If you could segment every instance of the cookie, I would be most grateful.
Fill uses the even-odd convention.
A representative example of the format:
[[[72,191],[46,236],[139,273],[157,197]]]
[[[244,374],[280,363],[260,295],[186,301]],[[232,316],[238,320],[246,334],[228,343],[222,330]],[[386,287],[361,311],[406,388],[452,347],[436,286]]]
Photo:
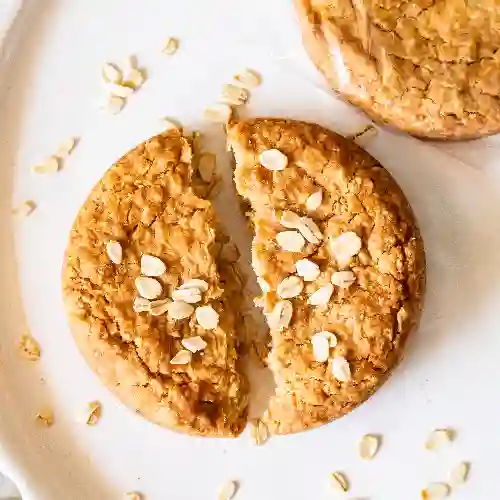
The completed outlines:
[[[404,195],[390,174],[370,155],[351,141],[317,125],[293,120],[261,118],[233,123],[228,126],[228,143],[235,156],[236,164],[234,176],[237,192],[251,204],[251,220],[255,233],[252,246],[252,262],[264,295],[258,300],[267,318],[271,330],[272,344],[268,361],[276,382],[276,392],[269,405],[266,422],[272,432],[286,434],[321,425],[344,415],[363,402],[382,385],[402,357],[407,338],[419,323],[425,286],[425,261],[424,248],[414,215]]]
[[[498,76],[500,69],[500,11],[495,0],[471,3],[460,0],[423,0],[416,2],[351,2],[347,0],[295,0],[305,45],[313,61],[334,89],[350,102],[360,107],[373,119],[417,136],[438,139],[459,139],[474,138],[498,132],[500,128],[500,83]]]
[[[237,436],[245,426],[248,398],[248,383],[240,368],[239,353],[243,336],[240,314],[243,284],[234,263],[226,259],[225,245],[230,244],[218,225],[211,202],[206,198],[207,186],[193,166],[191,141],[177,131],[170,131],[143,142],[115,163],[93,189],[77,216],[71,231],[65,259],[62,284],[72,333],[87,362],[106,386],[131,408],[153,422],[178,431],[204,436]]]

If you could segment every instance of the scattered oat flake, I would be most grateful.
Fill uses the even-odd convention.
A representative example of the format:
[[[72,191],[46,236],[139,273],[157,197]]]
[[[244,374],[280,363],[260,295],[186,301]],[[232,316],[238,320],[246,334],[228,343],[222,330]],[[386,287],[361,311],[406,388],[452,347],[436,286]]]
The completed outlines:
[[[284,328],[288,327],[292,317],[293,311],[293,306],[291,302],[287,300],[284,300],[277,303],[272,312],[267,317],[269,327],[272,329],[276,329],[280,330]]]
[[[434,429],[429,435],[425,444],[425,448],[428,450],[435,450],[446,444],[450,443],[454,439],[454,434],[453,430],[449,429]]]
[[[303,281],[300,277],[294,276],[289,276],[279,283],[277,289],[277,293],[280,298],[285,299],[296,297],[302,293],[303,287]]]
[[[321,206],[323,198],[323,191],[320,189],[313,193],[307,198],[306,203],[306,207],[308,211],[312,211],[316,210]]]
[[[370,460],[374,458],[377,453],[379,449],[380,442],[380,438],[377,436],[368,434],[363,436],[359,443],[359,454],[362,459],[366,460]]]
[[[26,217],[30,215],[36,208],[36,203],[33,201],[29,200],[24,202],[16,208],[12,210],[13,215],[15,215],[21,217]]]
[[[338,356],[333,358],[332,363],[332,373],[335,379],[341,382],[347,382],[351,380],[351,371],[349,363],[344,356]]]
[[[203,350],[206,348],[207,344],[204,339],[200,336],[196,336],[188,338],[182,340],[181,343],[185,348],[193,353],[195,353]]]
[[[192,353],[188,350],[181,350],[170,360],[170,364],[177,365],[182,365],[187,364],[191,361],[192,357]]]
[[[251,423],[251,434],[252,438],[256,445],[261,445],[265,443],[269,438],[269,430],[266,424],[262,420],[258,419]]]
[[[237,492],[239,484],[236,481],[232,480],[227,483],[223,486],[219,492],[218,499],[219,500],[230,500],[234,498]]]
[[[111,83],[107,83],[107,89],[112,96],[114,96],[124,98],[129,97],[134,91],[134,89],[128,86],[120,84],[118,84],[110,82]]]
[[[329,341],[327,337],[318,333],[313,335],[311,339],[311,343],[313,348],[313,353],[315,361],[320,362],[325,362],[329,359],[330,346]]]
[[[137,492],[127,492],[126,495],[127,500],[144,500],[144,496],[141,493]]]
[[[125,58],[122,65],[124,74],[128,74],[132,72],[133,70],[138,68],[138,63],[136,55],[132,54]]]
[[[204,280],[196,278],[192,279],[188,279],[178,288],[181,289],[196,288],[204,292],[208,291],[209,286],[207,282]]]
[[[145,81],[145,77],[144,72],[139,69],[134,68],[127,74],[125,79],[122,84],[123,86],[128,87],[134,90],[138,89],[142,86]],[[125,95],[121,97],[126,97]]]
[[[450,481],[453,486],[458,486],[463,484],[467,481],[470,469],[470,463],[466,462],[461,462],[454,467],[451,471],[450,476]]]
[[[177,51],[179,47],[179,41],[178,39],[173,37],[169,37],[165,42],[162,52],[167,55],[172,55],[177,52]]]
[[[219,323],[219,314],[212,308],[214,307],[207,305],[209,306],[203,306],[196,308],[195,314],[198,324],[203,328],[208,330],[212,330],[217,328]]]
[[[157,277],[163,275],[166,271],[166,266],[164,262],[159,258],[153,255],[143,254],[141,257],[141,263],[140,261],[141,269],[141,274],[148,277]]]
[[[23,356],[27,359],[31,361],[39,361],[41,354],[41,350],[38,342],[31,335],[26,333],[22,335],[19,344],[19,348]]]
[[[232,108],[227,104],[222,103],[218,103],[211,106],[205,109],[203,114],[205,119],[211,122],[216,123],[224,124],[228,123],[232,115]]]
[[[121,264],[123,256],[123,250],[121,244],[115,240],[111,240],[106,243],[106,252],[111,262],[117,265]]]
[[[271,149],[263,151],[260,155],[259,161],[262,166],[267,169],[273,171],[281,171],[285,169],[288,164],[288,160],[287,156],[277,149]]]
[[[54,421],[54,416],[52,411],[50,410],[44,410],[36,414],[36,420],[41,424],[47,427],[49,427],[53,425]]]
[[[42,174],[48,174],[57,173],[60,168],[60,162],[58,157],[54,156],[50,156],[41,164],[32,167],[32,172]]]
[[[323,306],[328,304],[333,293],[333,285],[329,284],[326,284],[311,294],[308,299],[308,303],[313,306]]]
[[[339,271],[333,273],[331,279],[332,284],[344,289],[348,288],[356,281],[356,277],[352,271]]]
[[[78,142],[78,138],[74,137],[68,139],[60,145],[56,152],[56,156],[60,158],[66,158],[73,150],[76,146]]]
[[[450,493],[450,488],[447,484],[443,483],[432,483],[427,486],[427,488],[421,491],[421,496],[422,500],[442,500],[447,497]]]
[[[168,313],[171,318],[175,320],[180,320],[188,318],[192,315],[194,311],[194,307],[190,304],[183,301],[174,301],[168,305]]]
[[[124,98],[112,95],[109,95],[106,104],[102,108],[107,110],[112,114],[116,114],[120,112],[126,104],[126,100]]]
[[[159,316],[164,314],[168,311],[171,301],[168,299],[161,299],[159,300],[155,300],[150,302],[150,308],[149,310],[152,316]]]
[[[221,101],[228,104],[236,106],[244,104],[248,99],[249,94],[247,90],[241,87],[231,84],[227,84],[223,86],[221,94]]]
[[[92,426],[96,425],[98,422],[101,416],[102,409],[101,404],[99,401],[93,401],[88,404],[89,414],[89,415],[87,419],[87,425]]]
[[[296,271],[297,275],[302,277],[306,282],[310,282],[315,280],[319,277],[320,273],[320,269],[318,265],[314,262],[307,259],[299,259],[295,264]]]
[[[338,471],[331,474],[332,484],[332,485],[335,489],[340,490],[346,493],[349,489],[349,483],[347,478],[345,474],[341,472]]]
[[[120,69],[115,65],[111,63],[105,63],[102,68],[102,75],[104,82],[109,83],[114,83],[119,84],[122,79],[122,73]]]
[[[278,244],[284,251],[295,252],[301,252],[305,245],[305,238],[297,231],[292,230],[288,231],[284,231],[280,232],[276,235],[276,240]]]
[[[241,72],[234,76],[234,81],[241,86],[248,89],[254,88],[260,85],[262,80],[260,75],[254,70],[249,69],[245,69],[245,70]]]
[[[216,155],[213,153],[207,153],[200,154],[198,165],[198,170],[202,179],[206,182],[210,182],[213,178],[216,168]]]

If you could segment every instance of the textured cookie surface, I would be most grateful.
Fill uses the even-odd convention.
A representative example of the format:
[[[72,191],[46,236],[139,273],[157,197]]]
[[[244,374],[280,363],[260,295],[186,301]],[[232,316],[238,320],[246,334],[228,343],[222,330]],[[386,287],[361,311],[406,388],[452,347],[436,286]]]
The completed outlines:
[[[180,431],[202,435],[231,436],[239,434],[245,425],[248,387],[245,377],[240,374],[238,362],[241,282],[232,264],[219,257],[220,248],[227,239],[218,229],[211,203],[199,194],[204,190],[192,166],[191,142],[175,130],[147,140],[120,159],[94,188],[79,212],[70,235],[63,272],[63,292],[75,338],[88,363],[106,385],[130,407],[156,423]],[[219,314],[218,326],[214,329],[201,327],[195,313],[176,321],[170,311],[156,316],[148,312],[136,312],[133,305],[138,293],[135,281],[141,274],[141,255],[157,256],[166,266],[166,271],[154,279],[162,285],[159,299],[169,298],[177,287],[192,278],[204,280],[209,286],[199,294],[203,297],[193,307],[210,306]],[[172,358],[185,348],[182,340],[200,336],[207,345],[202,351],[194,353],[186,364],[171,364]],[[114,264],[108,255],[107,244],[111,241],[119,242],[124,257]]]
[[[227,138],[236,158],[235,180],[238,193],[250,202],[255,233],[252,249],[253,265],[264,292],[260,301],[271,327],[272,345],[269,362],[277,384],[276,393],[269,406],[267,422],[274,433],[289,433],[319,425],[344,415],[368,398],[386,379],[401,357],[407,337],[419,321],[425,282],[425,261],[423,245],[413,214],[402,192],[387,171],[366,152],[350,141],[319,126],[303,122],[277,119],[257,119],[230,124]],[[315,350],[313,337],[320,332],[330,340],[325,352],[323,340]],[[279,236],[286,232],[299,233],[299,237]],[[313,235],[304,228],[304,223],[313,229]],[[292,312],[291,318],[287,318],[287,310]],[[304,258],[310,263],[304,267]]]
[[[353,2],[346,0],[295,0],[305,44],[314,62],[326,77],[332,87],[353,103],[361,107],[373,118],[418,136],[434,138],[471,138],[498,132],[500,128],[500,15],[500,3],[496,0],[475,1],[451,0],[384,1],[380,0]]]

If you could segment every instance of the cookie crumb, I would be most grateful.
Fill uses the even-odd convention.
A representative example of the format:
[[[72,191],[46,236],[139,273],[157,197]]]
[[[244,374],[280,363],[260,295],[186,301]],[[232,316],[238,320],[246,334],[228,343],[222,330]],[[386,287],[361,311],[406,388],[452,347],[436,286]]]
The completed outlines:
[[[41,351],[40,346],[36,339],[28,333],[22,334],[19,344],[19,348],[21,353],[23,357],[31,361],[38,361],[41,355]]]
[[[36,414],[36,420],[42,425],[46,427],[49,427],[53,425],[54,421],[54,416],[52,411],[50,410],[43,410]]]
[[[92,426],[96,425],[98,422],[101,416],[102,410],[101,403],[98,401],[95,401],[88,403],[89,414],[87,420],[87,425]]]

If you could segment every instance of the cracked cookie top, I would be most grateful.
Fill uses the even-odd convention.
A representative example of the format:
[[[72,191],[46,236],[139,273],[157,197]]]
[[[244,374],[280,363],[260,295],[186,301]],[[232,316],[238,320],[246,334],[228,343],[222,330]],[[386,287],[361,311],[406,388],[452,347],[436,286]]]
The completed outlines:
[[[261,118],[229,124],[228,141],[236,157],[235,179],[237,190],[251,205],[251,220],[255,233],[252,248],[253,265],[263,291],[259,302],[267,316],[272,338],[272,347],[268,361],[276,380],[276,393],[270,404],[266,421],[271,430],[277,433],[295,432],[322,424],[344,415],[369,397],[386,379],[401,357],[407,337],[419,321],[425,284],[425,259],[423,245],[413,213],[401,190],[387,171],[369,154],[354,143],[317,125],[293,120]]]
[[[192,165],[192,150],[190,140],[177,131],[169,131],[144,142],[117,161],[93,189],[77,216],[70,235],[63,272],[63,292],[74,336],[88,363],[106,385],[130,407],[152,421],[175,430],[201,435],[232,436],[239,434],[245,426],[248,388],[246,380],[239,370],[241,280],[233,263],[225,260],[221,248],[228,241],[218,226],[211,203],[202,197],[203,183]]]
[[[294,0],[298,10],[305,44],[314,62],[326,77],[332,87],[353,103],[361,107],[373,118],[418,136],[434,138],[472,138],[500,131],[500,82],[498,75],[500,68],[500,5],[497,0],[474,1],[456,0],[375,0],[356,2],[344,0]]]

